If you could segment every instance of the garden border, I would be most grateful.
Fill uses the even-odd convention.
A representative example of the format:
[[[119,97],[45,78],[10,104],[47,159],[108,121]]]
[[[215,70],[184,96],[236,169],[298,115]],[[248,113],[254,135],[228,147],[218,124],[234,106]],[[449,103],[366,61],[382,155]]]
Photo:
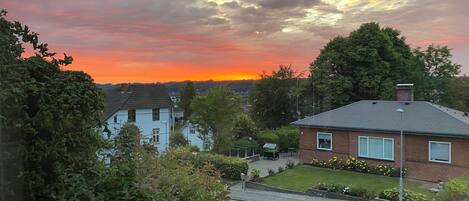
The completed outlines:
[[[319,197],[335,199],[353,200],[362,201],[381,201],[384,199],[367,199],[359,197],[341,194],[315,189],[312,187],[305,192],[301,192],[285,189],[263,184],[256,182],[247,181],[246,184],[246,188],[249,188],[257,190],[276,192],[303,195]]]

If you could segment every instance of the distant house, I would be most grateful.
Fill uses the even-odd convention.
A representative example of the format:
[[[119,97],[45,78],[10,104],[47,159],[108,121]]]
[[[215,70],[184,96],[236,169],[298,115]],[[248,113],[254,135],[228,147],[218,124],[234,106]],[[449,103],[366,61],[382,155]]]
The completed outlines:
[[[145,141],[153,144],[158,151],[163,151],[167,149],[171,132],[171,128],[173,124],[172,111],[172,102],[165,86],[160,84],[121,84],[108,87],[102,89],[105,95],[105,104],[104,119],[106,123],[105,134],[114,137],[118,134],[120,129],[126,122],[130,122],[134,124],[140,129],[142,137],[141,142]]]
[[[195,125],[190,123],[191,122],[187,122],[182,126],[181,131],[188,141],[190,145],[194,145],[198,147],[201,150],[210,150],[210,148],[211,142],[207,140],[207,142],[203,142],[205,141],[200,138],[200,133]]]
[[[366,100],[356,102],[339,108],[301,119],[292,123],[300,127],[300,160],[306,164],[314,158],[326,160],[334,156],[342,158],[350,156],[357,157],[371,163],[388,164],[398,167],[400,159],[400,129],[404,130],[404,165],[408,170],[408,178],[431,181],[445,181],[453,177],[469,173],[469,114],[425,101],[413,101],[413,85],[397,85],[397,101],[388,101]],[[395,110],[404,109],[401,122],[401,114]]]

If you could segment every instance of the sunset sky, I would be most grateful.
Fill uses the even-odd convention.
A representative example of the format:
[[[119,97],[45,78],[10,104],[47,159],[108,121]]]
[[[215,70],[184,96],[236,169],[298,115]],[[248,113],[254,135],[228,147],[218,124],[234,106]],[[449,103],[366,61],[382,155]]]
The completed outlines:
[[[413,47],[435,44],[447,45],[453,49],[453,61],[462,65],[462,74],[469,74],[469,1],[433,0],[369,1],[350,0],[170,0],[0,0],[0,8],[7,8],[9,19],[21,21],[40,34],[40,40],[49,44],[54,52],[71,54],[75,59],[74,64],[65,69],[82,70],[89,74],[99,83],[140,82],[157,82],[191,80],[212,80],[255,79],[264,71],[269,72],[282,64],[291,65],[299,72],[306,70],[322,48],[329,40],[338,35],[345,35],[358,28],[361,23],[373,21],[401,30],[408,42]]]

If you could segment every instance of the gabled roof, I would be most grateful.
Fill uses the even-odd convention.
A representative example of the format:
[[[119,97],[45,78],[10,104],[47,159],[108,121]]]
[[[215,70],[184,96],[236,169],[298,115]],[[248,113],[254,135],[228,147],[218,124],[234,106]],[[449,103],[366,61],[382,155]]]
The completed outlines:
[[[466,113],[428,102],[422,101],[410,101],[412,102],[363,100],[332,110],[298,120],[291,124],[303,127],[313,127],[358,130],[383,131],[389,131],[393,132],[400,131],[401,127],[406,132],[425,135],[447,136],[460,137],[469,137],[469,117]],[[404,109],[403,118],[401,122],[401,114],[395,111],[399,108]]]
[[[171,100],[167,90],[165,86],[160,84],[130,84],[122,91],[122,85],[115,85],[108,87],[102,89],[105,95],[105,101],[104,120],[108,119],[115,113],[120,110],[137,109],[167,108],[171,107]]]

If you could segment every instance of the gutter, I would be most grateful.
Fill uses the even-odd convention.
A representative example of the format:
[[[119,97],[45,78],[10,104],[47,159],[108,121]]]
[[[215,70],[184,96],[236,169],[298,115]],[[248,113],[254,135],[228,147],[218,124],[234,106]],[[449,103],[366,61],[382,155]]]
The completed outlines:
[[[353,131],[371,131],[386,132],[394,134],[399,134],[401,130],[383,129],[362,128],[350,127],[331,126],[315,125],[311,125],[299,124],[291,123],[291,125],[292,125],[305,128],[313,128],[332,129],[348,131],[352,130]],[[443,137],[460,138],[468,138],[469,140],[469,135],[467,134],[442,133],[429,132],[419,131],[415,131],[403,130],[404,133],[410,133],[414,135],[427,136]]]

